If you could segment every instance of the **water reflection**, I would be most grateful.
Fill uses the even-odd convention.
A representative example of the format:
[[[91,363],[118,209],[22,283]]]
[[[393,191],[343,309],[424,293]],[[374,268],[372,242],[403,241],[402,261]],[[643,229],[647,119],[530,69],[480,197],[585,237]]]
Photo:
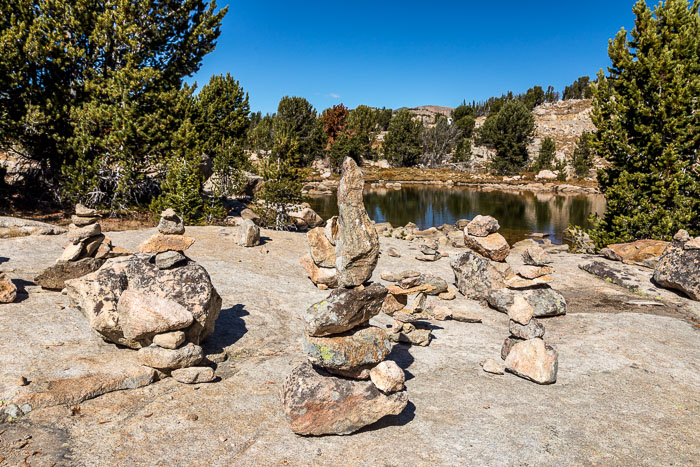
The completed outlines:
[[[501,226],[501,232],[510,243],[523,239],[531,232],[549,233],[553,243],[562,243],[562,231],[570,224],[589,227],[588,217],[592,213],[602,214],[606,206],[603,195],[565,195],[528,191],[518,192],[465,188],[455,188],[424,186],[406,186],[400,190],[377,188],[366,188],[364,195],[365,206],[370,217],[377,222],[389,222],[394,226],[400,226],[413,222],[423,229],[444,224],[453,224],[460,218],[472,218],[478,214],[490,215],[498,219]],[[336,195],[321,197],[313,197],[307,200],[324,219],[337,214]]]

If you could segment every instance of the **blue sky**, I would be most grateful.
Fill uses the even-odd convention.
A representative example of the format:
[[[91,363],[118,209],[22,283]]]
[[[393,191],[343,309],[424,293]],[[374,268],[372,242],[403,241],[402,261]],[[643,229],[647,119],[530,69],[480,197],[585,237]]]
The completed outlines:
[[[582,75],[592,75],[608,65],[607,42],[622,27],[629,31],[633,25],[632,1],[486,1],[440,2],[384,1],[325,2],[288,0],[284,1],[230,1],[216,50],[206,57],[199,72],[190,80],[204,86],[212,74],[231,73],[249,94],[252,111],[274,112],[281,97],[291,95],[306,97],[319,111],[341,102],[352,109],[360,104],[392,108],[426,105],[457,106],[463,99],[480,100],[508,91],[521,92],[534,85],[553,85],[559,91]]]

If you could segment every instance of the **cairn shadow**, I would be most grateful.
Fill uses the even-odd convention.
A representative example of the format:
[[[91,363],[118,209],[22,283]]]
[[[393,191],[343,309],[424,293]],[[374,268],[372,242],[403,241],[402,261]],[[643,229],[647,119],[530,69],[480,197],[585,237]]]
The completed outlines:
[[[415,412],[416,406],[409,400],[400,414],[396,415],[386,415],[376,422],[361,429],[356,432],[357,434],[361,433],[372,432],[394,426],[403,426],[411,422],[415,417]]]
[[[0,264],[2,264],[9,261],[9,258],[0,256]]]
[[[29,298],[29,294],[26,290],[26,286],[33,286],[37,285],[34,282],[21,279],[12,279],[12,283],[16,286],[17,290],[17,296],[14,303],[19,303],[24,301]]]
[[[222,309],[216,321],[214,332],[202,344],[205,354],[215,354],[223,352],[226,348],[232,345],[245,335],[248,331],[245,322],[244,317],[249,316],[249,312],[245,310],[245,304],[238,304],[225,309]]]
[[[410,354],[411,345],[406,343],[398,343],[393,346],[392,350],[385,360],[392,360],[404,371],[407,381],[413,379],[414,376],[408,369],[416,359]]]

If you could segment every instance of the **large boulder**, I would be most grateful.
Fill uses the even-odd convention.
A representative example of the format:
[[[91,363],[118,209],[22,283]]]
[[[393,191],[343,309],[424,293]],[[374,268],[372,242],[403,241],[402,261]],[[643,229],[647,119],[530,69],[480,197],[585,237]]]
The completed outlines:
[[[648,239],[642,239],[630,243],[610,244],[606,248],[602,249],[600,253],[610,259],[628,264],[634,264],[645,265],[647,260],[654,260],[661,256],[670,242]]]
[[[464,296],[471,299],[482,300],[486,300],[491,292],[504,287],[504,278],[498,270],[484,257],[471,251],[468,251],[452,259],[450,264],[453,270],[457,287]]]
[[[85,258],[76,261],[66,262],[60,262],[53,265],[42,271],[39,275],[35,277],[34,281],[44,289],[55,290],[62,290],[65,286],[65,282],[69,280],[79,278],[98,270],[104,263],[105,259]]]
[[[128,289],[170,300],[180,305],[192,315],[193,322],[184,330],[188,341],[197,344],[207,337],[213,332],[215,322],[221,309],[221,298],[215,289],[207,272],[202,266],[189,259],[180,266],[175,268],[162,270],[158,268],[150,255],[137,255],[110,260],[99,270],[81,278],[67,281],[66,288],[71,301],[80,309],[87,318],[92,328],[109,341],[137,349],[151,343],[148,336],[138,339],[126,337],[124,331],[125,318],[120,311],[118,304],[123,293]]]
[[[383,394],[372,382],[333,377],[321,369],[313,367],[310,363],[306,362],[293,370],[283,383],[280,394],[285,414],[293,432],[304,435],[349,434],[377,421],[387,415],[397,415],[403,411],[408,401],[406,391]]]
[[[478,237],[485,237],[498,231],[500,227],[498,220],[490,216],[478,215],[466,225],[465,234],[466,234]]]
[[[306,331],[309,336],[323,336],[341,333],[352,329],[357,326],[367,323],[371,318],[379,313],[387,295],[387,289],[380,284],[373,284],[363,289],[336,289],[325,299],[309,307],[302,316],[306,324]]]
[[[679,241],[674,238],[674,241],[666,247],[654,270],[653,277],[654,281],[659,285],[663,287],[678,290],[694,300],[700,300],[700,249],[695,249],[693,240],[683,241]],[[690,248],[685,247],[690,243]]]
[[[316,337],[305,335],[303,341],[303,349],[310,361],[314,364],[330,370],[355,371],[375,366],[387,357],[391,351],[392,344],[387,333],[381,328],[371,326],[358,328],[342,334],[324,337]]]
[[[505,365],[507,370],[519,376],[530,380],[539,384],[550,384],[556,382],[558,366],[558,356],[556,351],[550,346],[546,345],[544,341],[540,338],[535,338],[515,343],[510,350],[505,360]]]
[[[326,231],[323,227],[317,227],[307,231],[307,238],[309,245],[310,254],[315,264],[320,267],[335,268],[335,248],[327,236]]]
[[[493,261],[504,261],[509,254],[510,248],[505,238],[500,233],[493,233],[483,237],[474,236],[466,233],[465,232],[464,239],[466,247]]]
[[[337,193],[339,214],[338,219],[339,232],[335,247],[336,259],[336,267],[338,271],[338,286],[343,287],[354,287],[360,285],[369,280],[377,263],[379,252],[378,234],[365,209],[363,201],[363,191],[364,183],[362,173],[354,160],[348,157],[344,161],[342,165],[342,176]]]
[[[522,292],[517,292],[506,288],[492,291],[487,298],[488,304],[492,307],[503,313],[507,313],[514,301],[515,295],[523,295],[534,309],[534,317],[537,318],[566,315],[566,300],[561,294],[548,287],[530,289]]]

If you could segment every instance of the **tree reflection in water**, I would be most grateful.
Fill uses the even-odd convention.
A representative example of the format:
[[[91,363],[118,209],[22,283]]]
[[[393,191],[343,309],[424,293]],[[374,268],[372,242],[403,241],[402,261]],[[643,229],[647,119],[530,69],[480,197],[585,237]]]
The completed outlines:
[[[602,195],[565,195],[526,191],[520,192],[467,188],[452,188],[428,186],[405,186],[399,190],[379,188],[366,188],[364,195],[365,206],[370,217],[377,222],[390,222],[394,227],[413,222],[423,229],[444,224],[453,224],[459,219],[466,218],[470,219],[479,214],[492,216],[498,219],[501,226],[501,232],[511,244],[526,237],[528,233],[537,232],[549,233],[553,243],[562,243],[562,233],[570,224],[585,227],[589,227],[589,216],[593,213],[602,214],[606,204]],[[325,219],[337,214],[337,204],[336,195],[320,197],[312,197],[307,200],[315,211]]]

